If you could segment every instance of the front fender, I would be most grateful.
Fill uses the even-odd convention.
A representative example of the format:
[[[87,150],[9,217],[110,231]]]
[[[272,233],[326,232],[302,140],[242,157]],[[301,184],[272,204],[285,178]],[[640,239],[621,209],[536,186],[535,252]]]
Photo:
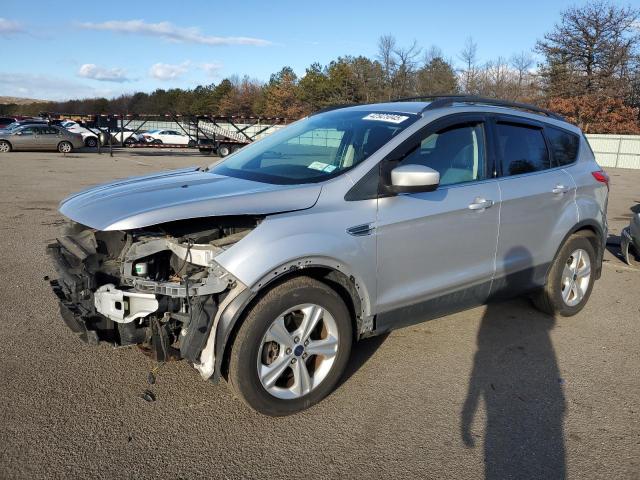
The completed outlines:
[[[216,257],[215,261],[255,292],[259,290],[270,280],[292,269],[314,266],[325,266],[331,269],[340,271],[348,277],[353,277],[362,301],[363,315],[370,315],[372,307],[371,299],[376,290],[376,239],[374,235],[356,237],[348,234],[338,220],[335,228],[324,228],[320,231],[310,228],[298,233],[287,235],[282,233],[293,229],[283,228],[282,222],[267,220],[233,247]],[[305,230],[304,226],[300,225],[298,230]],[[322,223],[316,225],[322,228]]]

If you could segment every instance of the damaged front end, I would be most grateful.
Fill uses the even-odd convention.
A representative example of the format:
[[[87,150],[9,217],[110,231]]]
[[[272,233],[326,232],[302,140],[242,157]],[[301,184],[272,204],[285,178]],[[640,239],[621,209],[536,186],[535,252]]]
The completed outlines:
[[[61,314],[66,324],[83,340],[91,344],[106,342],[116,345],[138,345],[157,360],[184,359],[198,367],[202,350],[206,345],[224,299],[240,293],[247,288],[216,262],[215,257],[236,243],[257,226],[262,218],[250,216],[234,216],[171,222],[152,227],[128,231],[98,231],[73,222],[66,235],[46,247],[60,278],[49,282],[59,300]]]

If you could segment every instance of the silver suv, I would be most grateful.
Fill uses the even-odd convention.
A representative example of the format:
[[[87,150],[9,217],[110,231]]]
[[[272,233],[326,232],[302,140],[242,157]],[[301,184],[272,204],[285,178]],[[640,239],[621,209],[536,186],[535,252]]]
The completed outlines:
[[[472,97],[444,97],[328,109],[303,119],[205,169],[190,168],[117,181],[73,195],[62,202],[59,211],[73,221],[69,232],[48,247],[60,277],[52,282],[65,323],[91,345],[103,341],[124,345],[138,344],[159,361],[180,357],[191,363],[205,379],[226,378],[240,398],[257,411],[270,415],[286,415],[309,407],[331,393],[348,363],[353,341],[505,297],[529,293],[537,307],[550,314],[574,315],[583,308],[600,273],[607,229],[606,216],[608,181],[580,130],[557,115],[532,106]]]

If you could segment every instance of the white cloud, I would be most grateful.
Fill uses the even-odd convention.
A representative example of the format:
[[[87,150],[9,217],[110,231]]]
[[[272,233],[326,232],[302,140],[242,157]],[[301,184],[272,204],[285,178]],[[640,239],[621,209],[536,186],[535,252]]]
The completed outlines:
[[[191,63],[190,61],[186,61],[180,64],[175,64],[157,63],[151,66],[149,72],[150,76],[158,80],[164,81],[177,79],[187,72]]]
[[[4,18],[0,17],[0,36],[8,36],[25,32],[25,31],[20,23]]]
[[[205,72],[208,76],[214,78],[219,76],[219,73],[223,66],[221,63],[202,63],[200,66]]]
[[[2,95],[24,97],[47,100],[64,100],[72,98],[76,98],[109,97],[121,92],[103,88],[94,88],[79,82],[65,79],[46,74],[10,73],[0,72],[0,91]]]
[[[94,64],[83,64],[78,71],[78,75],[81,77],[102,81],[117,82],[126,82],[131,80],[126,75],[126,70],[119,68],[107,68],[98,66]]]
[[[170,41],[177,42],[193,43],[214,46],[242,45],[261,46],[272,45],[269,41],[262,39],[250,37],[225,37],[208,35],[202,34],[197,27],[189,27],[185,28],[176,26],[169,22],[149,23],[142,20],[136,20],[120,21],[114,20],[100,23],[86,22],[80,23],[79,26],[85,29],[111,31],[120,33],[146,35],[163,38]]]

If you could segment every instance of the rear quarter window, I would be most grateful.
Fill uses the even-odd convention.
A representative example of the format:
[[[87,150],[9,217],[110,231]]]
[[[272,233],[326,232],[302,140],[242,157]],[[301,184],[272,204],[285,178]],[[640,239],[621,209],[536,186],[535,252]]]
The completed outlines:
[[[547,127],[546,132],[553,154],[555,160],[558,166],[563,166],[571,164],[575,162],[578,156],[579,138],[577,135],[552,127]]]

